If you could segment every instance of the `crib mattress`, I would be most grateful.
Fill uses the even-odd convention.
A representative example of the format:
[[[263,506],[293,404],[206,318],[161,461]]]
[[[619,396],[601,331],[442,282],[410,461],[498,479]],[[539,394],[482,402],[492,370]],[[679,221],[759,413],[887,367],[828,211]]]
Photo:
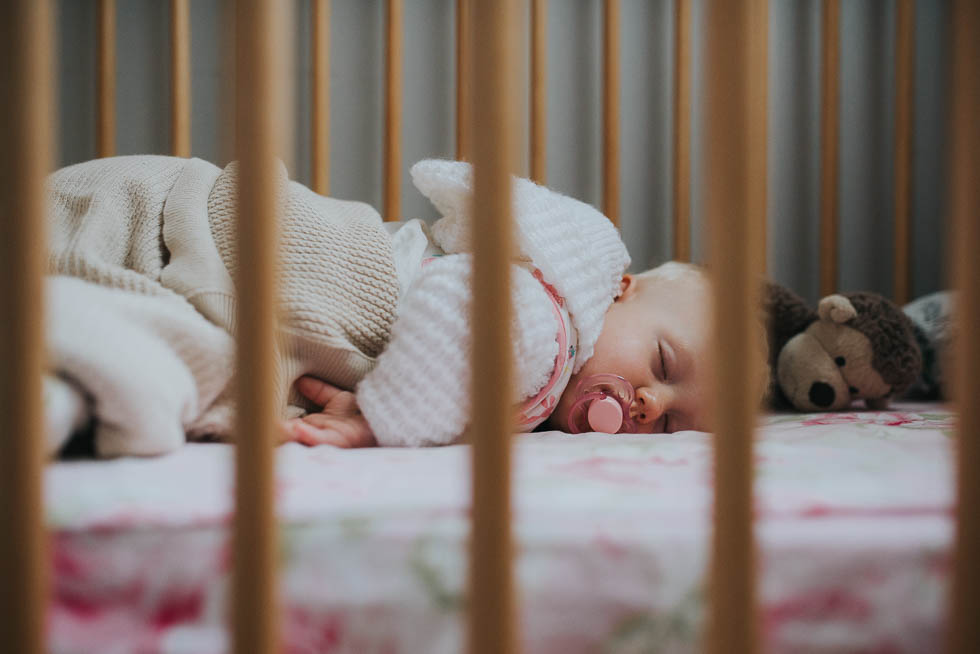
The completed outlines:
[[[904,405],[887,412],[765,416],[756,451],[761,623],[768,652],[930,652],[941,643],[951,544],[953,416],[939,405]],[[515,439],[514,499],[521,635],[526,652],[697,652],[705,613],[705,577],[710,529],[710,441],[704,433],[690,432],[659,436],[532,434]],[[463,650],[470,449],[464,446],[411,450],[388,449],[344,450],[287,445],[278,450],[277,498],[281,517],[282,629],[287,652],[455,653]],[[229,525],[232,497],[232,449],[221,444],[192,444],[165,458],[61,462],[46,469],[46,499],[54,568],[48,643],[53,652],[227,652],[224,623],[229,577]]]

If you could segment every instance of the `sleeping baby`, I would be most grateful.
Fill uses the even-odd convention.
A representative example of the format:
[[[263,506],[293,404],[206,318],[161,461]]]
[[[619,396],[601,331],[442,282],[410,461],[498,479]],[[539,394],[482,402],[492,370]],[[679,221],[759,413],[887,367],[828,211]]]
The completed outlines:
[[[557,356],[548,383],[519,404],[517,427],[527,432],[542,423],[547,428],[574,433],[585,431],[656,433],[706,429],[705,403],[708,390],[709,289],[705,274],[694,265],[672,262],[638,275],[624,274],[606,315],[592,354],[575,373],[571,373],[577,351],[574,343],[559,349],[566,356]],[[455,441],[455,434],[446,441],[437,440],[429,430],[417,432],[424,438],[417,443],[405,440],[413,431],[393,426],[377,435],[371,425],[391,423],[383,396],[365,393],[371,382],[357,393],[347,392],[317,378],[303,377],[296,384],[300,392],[323,410],[284,423],[285,438],[312,445],[326,443],[343,447],[438,443]],[[611,422],[602,422],[601,406],[589,405],[608,401]],[[466,393],[466,377],[457,380],[462,393]],[[384,351],[378,361],[382,370],[387,357]],[[411,400],[412,386],[401,391]],[[358,405],[358,398],[369,398],[362,403],[366,411]],[[400,334],[400,324],[395,324],[395,336]],[[455,401],[465,400],[456,393]]]
[[[614,226],[594,208],[519,178],[513,186],[519,261],[513,264],[514,342],[517,429],[529,431],[540,425],[564,431],[586,431],[659,433],[705,428],[710,297],[706,276],[694,266],[672,262],[638,275],[623,274],[630,260]],[[412,168],[412,180],[443,214],[430,231],[418,220],[394,228],[393,247],[404,294],[390,342],[354,393],[315,377],[302,377],[297,384],[298,391],[322,410],[285,422],[284,437],[309,444],[327,443],[345,447],[376,445],[430,445],[457,441],[467,423],[469,374],[466,354],[470,339],[468,277],[470,269],[468,204],[473,183],[468,163],[423,160]]]
[[[47,341],[51,374],[46,377],[50,451],[57,451],[76,427],[90,423],[98,455],[153,454],[174,450],[187,438],[232,438],[236,269],[240,266],[235,240],[237,165],[222,169],[197,159],[138,156],[97,160],[62,169],[49,178],[51,253],[49,261]],[[417,446],[455,443],[466,431],[469,408],[470,293],[472,169],[467,163],[427,160],[412,167],[412,180],[443,216],[429,228],[419,221],[386,225],[369,205],[326,198],[288,179],[280,165],[281,237],[279,276],[282,320],[275,379],[284,440],[341,446]],[[710,293],[705,275],[693,266],[671,263],[638,275],[624,274],[630,259],[615,227],[594,208],[520,178],[513,185],[517,256],[512,264],[512,337],[515,366],[515,422],[523,432],[543,425],[560,430],[652,433],[705,428]]]

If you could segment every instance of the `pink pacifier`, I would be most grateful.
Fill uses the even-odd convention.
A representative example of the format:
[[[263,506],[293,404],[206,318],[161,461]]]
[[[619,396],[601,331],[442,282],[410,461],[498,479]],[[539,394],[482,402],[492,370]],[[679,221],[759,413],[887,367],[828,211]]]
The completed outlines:
[[[578,383],[575,393],[576,398],[569,413],[569,430],[574,434],[590,431],[612,434],[619,433],[634,433],[637,425],[630,416],[630,411],[635,395],[632,385],[622,377],[611,374],[596,374],[583,379]]]

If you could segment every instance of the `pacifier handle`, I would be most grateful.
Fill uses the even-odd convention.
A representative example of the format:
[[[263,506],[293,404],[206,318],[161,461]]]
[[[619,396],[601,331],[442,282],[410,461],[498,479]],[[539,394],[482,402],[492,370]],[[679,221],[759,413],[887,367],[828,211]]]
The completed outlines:
[[[606,396],[592,401],[588,409],[588,423],[593,431],[611,434],[617,433],[621,427],[623,422],[623,409],[619,401],[610,396]]]

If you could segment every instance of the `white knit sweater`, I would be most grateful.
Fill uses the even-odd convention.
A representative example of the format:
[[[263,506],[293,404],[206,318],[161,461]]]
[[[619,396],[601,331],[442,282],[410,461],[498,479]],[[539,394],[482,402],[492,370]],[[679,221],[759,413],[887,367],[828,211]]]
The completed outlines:
[[[423,268],[401,304],[387,349],[379,356],[377,365],[357,387],[358,403],[381,445],[395,446],[437,445],[455,442],[466,430],[469,408],[470,293],[468,284],[471,267],[471,223],[472,169],[467,163],[432,160],[418,162],[412,169],[413,182],[444,216],[432,226],[433,239],[448,255]],[[513,318],[511,329],[516,369],[515,404],[539,391],[550,377],[557,352],[556,321],[546,291],[528,270],[536,267],[564,299],[579,337],[573,370],[578,371],[591,356],[606,313],[618,290],[620,279],[631,260],[614,226],[595,208],[522,179],[514,179],[513,198],[517,247],[521,262],[513,264],[512,284]]]

